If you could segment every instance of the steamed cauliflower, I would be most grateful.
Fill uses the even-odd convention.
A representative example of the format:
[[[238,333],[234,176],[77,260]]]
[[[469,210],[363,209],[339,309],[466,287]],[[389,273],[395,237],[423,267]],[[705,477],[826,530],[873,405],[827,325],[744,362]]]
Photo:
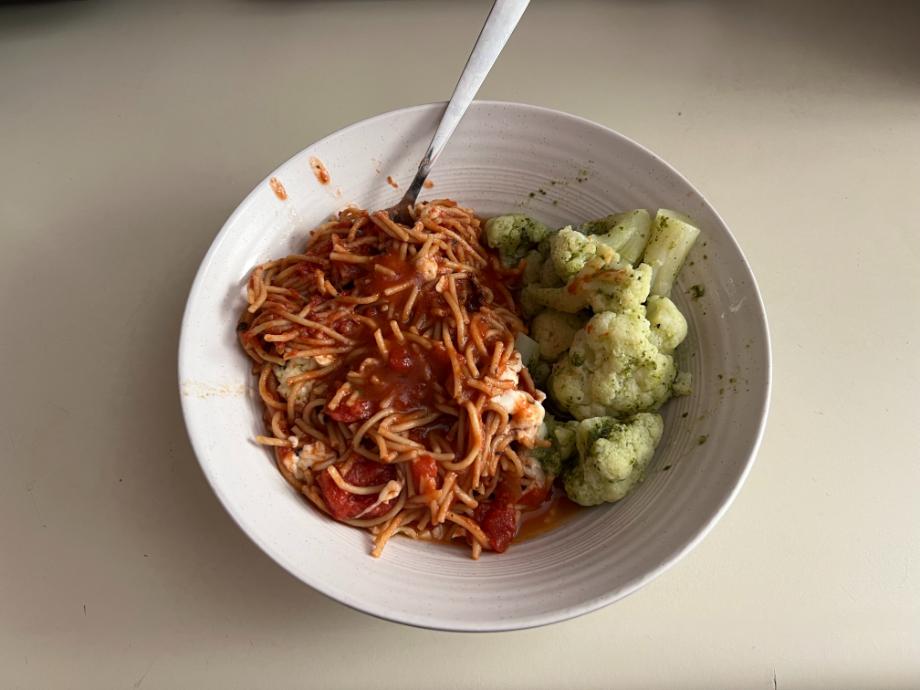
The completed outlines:
[[[545,390],[551,370],[551,363],[540,358],[540,345],[532,338],[522,333],[516,335],[515,348],[519,354],[524,367],[527,369],[535,386],[539,389]]]
[[[526,366],[534,384],[539,389],[546,391],[548,384],[552,369],[552,363],[546,361],[539,358]]]
[[[628,264],[612,267],[595,273],[579,274],[564,287],[545,287],[538,285],[528,285],[522,290],[521,301],[526,313],[534,314],[546,308],[568,313],[576,313],[589,307],[596,313],[607,311],[621,312],[636,309],[644,303],[649,293],[651,270],[645,263],[635,268]]]
[[[599,240],[619,253],[621,259],[632,264],[636,264],[643,253],[649,239],[652,224],[650,214],[644,208],[631,211],[610,215],[600,219],[586,222],[576,229],[587,235],[597,235]]]
[[[567,354],[555,364],[550,381],[550,393],[558,405],[578,420],[599,416],[628,417],[638,412],[655,410],[671,397],[671,387],[677,372],[673,357],[659,350],[643,308],[622,313],[604,312],[593,317],[583,329],[577,333]]]
[[[551,476],[559,476],[563,471],[571,457],[575,454],[576,445],[575,438],[575,432],[578,422],[573,421],[563,422],[555,420],[551,415],[547,414],[538,434],[538,438],[549,441],[551,446],[535,448],[529,451],[529,455],[539,461],[545,473]]]
[[[653,296],[648,298],[646,306],[646,317],[650,324],[653,340],[661,351],[669,354],[673,352],[676,348],[686,337],[688,330],[686,319],[673,302],[667,297]]]
[[[532,317],[546,308],[573,314],[586,309],[589,296],[587,292],[576,290],[571,291],[566,287],[546,287],[538,285],[528,285],[521,291],[521,304],[526,314]]]
[[[578,456],[576,465],[566,472],[564,479],[565,491],[569,498],[586,507],[620,500],[641,480],[645,469],[653,456],[663,432],[663,422],[660,415],[652,413],[641,413],[624,423],[608,417],[596,417],[580,421],[574,431]]]
[[[524,284],[538,284],[540,283],[543,266],[546,258],[537,250],[532,248],[525,256],[525,266],[522,278]]]
[[[507,265],[515,265],[523,258],[551,232],[544,224],[525,215],[517,214],[511,214],[491,218],[486,222],[484,227],[487,245],[499,251],[502,261]]]
[[[568,226],[558,231],[549,241],[550,251],[550,257],[556,272],[560,279],[568,281],[581,272],[590,264],[594,272],[619,261],[619,255],[610,247],[605,244],[596,236],[587,236]]]
[[[539,313],[530,323],[531,335],[538,345],[540,358],[552,362],[558,359],[571,345],[576,333],[584,326],[586,319],[578,315],[548,309]]]
[[[525,285],[533,285],[547,287],[554,287],[562,285],[563,281],[559,278],[549,257],[548,243],[544,241],[537,248],[530,251],[525,257],[525,269],[522,277]]]
[[[568,497],[579,504],[592,505],[620,500],[640,482],[662,436],[663,420],[655,411],[672,396],[690,394],[690,373],[678,372],[673,353],[687,336],[688,322],[668,296],[679,271],[699,232],[685,216],[663,209],[653,216],[640,208],[554,231],[523,215],[500,216],[485,223],[487,244],[498,249],[506,265],[523,263],[521,305],[529,319],[530,335],[518,335],[516,347],[537,388],[548,391],[554,405],[543,416],[540,396],[520,401],[516,396],[495,396],[490,402],[505,409],[526,438],[544,441],[520,452],[527,476],[561,477]]]
[[[589,293],[588,303],[595,312],[610,311],[621,312],[635,310],[645,302],[649,293],[651,274],[651,268],[644,263],[634,268],[628,264],[596,273],[582,282],[581,291]]]

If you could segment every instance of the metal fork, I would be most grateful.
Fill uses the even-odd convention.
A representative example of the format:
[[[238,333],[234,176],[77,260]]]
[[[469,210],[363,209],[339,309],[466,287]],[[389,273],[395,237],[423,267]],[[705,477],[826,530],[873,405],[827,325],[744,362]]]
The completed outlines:
[[[399,202],[385,211],[393,221],[412,226],[413,222],[409,209],[415,205],[417,198],[432,167],[453,133],[511,35],[528,5],[530,0],[496,0],[471,53],[435,133],[412,182]]]

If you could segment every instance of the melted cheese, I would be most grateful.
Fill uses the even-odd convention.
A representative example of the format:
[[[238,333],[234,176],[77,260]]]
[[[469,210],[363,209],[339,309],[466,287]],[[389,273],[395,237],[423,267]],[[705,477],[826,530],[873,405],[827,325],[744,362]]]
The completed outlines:
[[[379,493],[376,501],[355,516],[355,519],[359,519],[374,509],[378,506],[399,496],[402,490],[403,486],[401,482],[394,480],[390,480]]]
[[[333,456],[333,452],[326,444],[318,440],[311,442],[304,442],[299,454],[296,468],[291,472],[299,479],[303,478],[304,472],[312,468],[314,464],[328,459]]]
[[[542,392],[537,391],[537,398],[522,390],[512,389],[495,396],[490,401],[503,408],[509,415],[511,428],[519,431],[518,438],[536,439],[545,415],[545,411],[541,403],[545,396]],[[498,376],[499,380],[519,383],[519,374],[523,367],[520,353],[516,351],[509,358],[505,366]]]
[[[430,281],[435,279],[438,274],[438,263],[429,255],[428,255],[415,259],[415,265],[418,275],[425,281]]]

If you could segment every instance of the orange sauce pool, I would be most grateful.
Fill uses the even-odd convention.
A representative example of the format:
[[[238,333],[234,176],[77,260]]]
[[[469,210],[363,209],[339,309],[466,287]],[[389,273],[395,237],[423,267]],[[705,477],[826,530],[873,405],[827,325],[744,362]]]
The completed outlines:
[[[520,526],[509,550],[513,550],[513,545],[542,535],[559,527],[586,508],[568,499],[563,489],[554,485],[549,499],[536,509],[522,514]],[[433,543],[454,547],[461,547],[467,551],[470,547],[465,541],[458,539],[449,539],[445,538],[441,540],[432,540]]]
[[[569,500],[561,488],[554,486],[550,499],[543,503],[538,509],[524,513],[521,518],[521,526],[513,542],[519,542],[536,537],[557,528],[585,508]]]

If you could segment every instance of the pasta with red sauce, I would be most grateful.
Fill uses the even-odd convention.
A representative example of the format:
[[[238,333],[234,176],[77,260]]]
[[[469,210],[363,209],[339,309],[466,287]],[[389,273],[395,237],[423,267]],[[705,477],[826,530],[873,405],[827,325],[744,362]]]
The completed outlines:
[[[513,295],[521,280],[521,267],[507,268],[481,241],[481,222],[472,212],[447,199],[416,205],[412,227],[395,223],[384,213],[348,208],[311,232],[303,252],[256,266],[247,283],[247,302],[238,327],[241,345],[254,362],[267,432],[256,440],[274,448],[278,467],[288,482],[331,518],[372,532],[374,556],[379,556],[388,540],[398,533],[414,539],[468,543],[473,559],[484,550],[503,552],[517,533],[523,513],[541,508],[551,491],[540,465],[528,451],[547,442],[538,440],[544,394],[536,389],[514,346],[516,335],[526,330]]]

